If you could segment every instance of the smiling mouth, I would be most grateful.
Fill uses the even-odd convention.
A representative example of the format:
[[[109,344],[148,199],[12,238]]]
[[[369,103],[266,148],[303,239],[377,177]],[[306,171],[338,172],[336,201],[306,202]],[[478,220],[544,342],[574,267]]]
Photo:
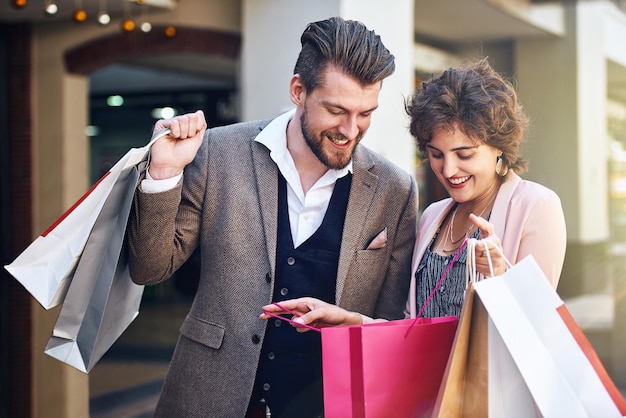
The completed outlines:
[[[342,136],[326,135],[327,138],[336,145],[340,146],[344,146],[348,144],[351,141]]]
[[[467,181],[472,177],[470,176],[464,176],[466,177],[453,178],[449,178],[448,181],[450,183],[453,185],[458,185],[462,184]]]

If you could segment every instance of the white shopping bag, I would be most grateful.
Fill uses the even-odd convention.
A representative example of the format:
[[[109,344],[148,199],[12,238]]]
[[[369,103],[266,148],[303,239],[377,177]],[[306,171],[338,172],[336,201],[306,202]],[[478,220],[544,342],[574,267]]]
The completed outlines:
[[[124,248],[124,238],[129,214],[140,169],[134,166],[123,170],[107,199],[91,231],[66,295],[51,337],[45,349],[45,353],[82,371],[88,373],[134,319],[138,313],[144,286],[139,286],[132,282],[127,264],[127,253]]]
[[[621,417],[626,413],[626,402],[606,372],[593,348],[532,256],[527,256],[501,276],[493,277],[474,283],[475,289],[489,315],[489,416],[537,416],[561,418],[592,417],[604,418]]]
[[[50,309],[62,303],[79,259],[94,223],[115,183],[123,170],[136,165],[145,159],[151,146],[155,141],[169,133],[169,130],[162,130],[155,133],[148,145],[130,150],[84,195],[56,221],[34,241],[11,263],[5,266],[6,270],[22,284],[45,309]]]

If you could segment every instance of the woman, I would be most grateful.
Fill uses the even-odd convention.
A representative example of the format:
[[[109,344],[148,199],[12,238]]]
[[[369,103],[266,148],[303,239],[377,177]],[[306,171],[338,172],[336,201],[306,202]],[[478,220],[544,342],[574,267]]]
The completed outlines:
[[[484,59],[464,68],[447,70],[441,75],[423,83],[405,106],[410,118],[410,132],[416,139],[419,150],[426,155],[434,174],[450,196],[427,207],[419,221],[413,266],[417,298],[416,306],[407,306],[406,314],[423,306],[450,263],[458,255],[448,274],[423,311],[422,317],[435,317],[459,314],[466,285],[466,249],[461,244],[469,237],[484,239],[492,249],[496,244],[512,264],[532,254],[553,287],[557,286],[565,255],[566,241],[565,221],[559,197],[547,188],[519,177],[527,168],[527,162],[520,156],[520,147],[525,137],[528,121],[512,85],[490,67]],[[366,323],[377,320],[310,298],[301,298],[263,307],[264,311],[276,314],[287,313],[283,308],[296,313],[296,322],[318,327]],[[485,276],[491,275],[484,246],[478,244],[476,254],[476,270]],[[497,251],[490,251],[494,275],[503,274],[507,266]],[[297,327],[299,331],[307,331],[305,327]],[[261,318],[270,318],[264,313]]]

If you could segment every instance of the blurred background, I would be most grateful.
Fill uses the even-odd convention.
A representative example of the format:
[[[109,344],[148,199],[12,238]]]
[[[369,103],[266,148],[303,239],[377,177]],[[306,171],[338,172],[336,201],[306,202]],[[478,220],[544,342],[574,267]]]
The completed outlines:
[[[203,109],[211,126],[275,116],[289,108],[288,84],[299,49],[299,37],[307,23],[336,15],[362,22],[377,32],[396,57],[397,72],[384,83],[379,105],[364,143],[389,158],[414,175],[420,185],[420,209],[444,195],[423,164],[407,129],[404,101],[421,81],[451,66],[488,56],[493,67],[513,80],[532,121],[530,136],[524,150],[531,167],[525,178],[547,185],[561,196],[567,222],[568,244],[565,265],[558,290],[619,388],[626,388],[626,57],[626,1],[620,0],[85,0],[0,0],[0,226],[3,265],[8,264],[95,183],[129,148],[147,144],[155,120]],[[188,310],[198,277],[198,261],[195,255],[168,282],[145,288],[139,316],[88,375],[42,354],[60,309],[45,310],[3,269],[0,284],[0,417],[150,417],[182,322]]]

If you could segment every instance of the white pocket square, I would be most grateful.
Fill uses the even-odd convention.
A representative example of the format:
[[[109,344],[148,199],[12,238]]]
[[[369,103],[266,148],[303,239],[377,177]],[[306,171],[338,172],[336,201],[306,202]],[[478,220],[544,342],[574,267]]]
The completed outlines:
[[[382,248],[386,246],[387,240],[387,228],[385,228],[371,241],[367,248],[367,250],[374,250]]]

